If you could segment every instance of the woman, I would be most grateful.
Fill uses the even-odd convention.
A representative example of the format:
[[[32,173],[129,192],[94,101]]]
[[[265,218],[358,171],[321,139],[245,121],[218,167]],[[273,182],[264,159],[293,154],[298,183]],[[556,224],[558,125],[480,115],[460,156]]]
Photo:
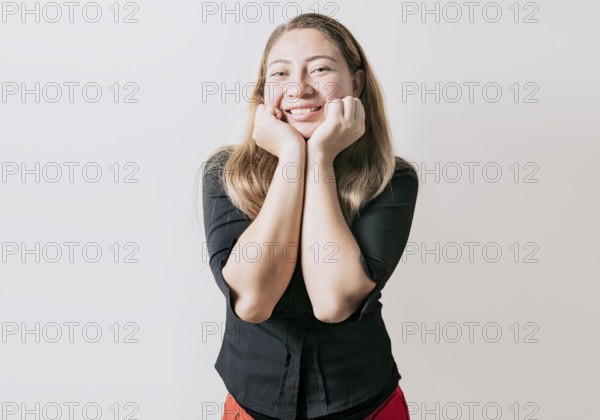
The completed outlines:
[[[381,315],[381,292],[400,259],[409,237],[418,189],[418,178],[412,166],[394,154],[381,88],[358,42],[342,24],[322,14],[303,14],[276,28],[266,44],[250,109],[253,119],[240,146],[219,147],[207,160],[203,174],[203,215],[211,269],[226,300],[226,331],[215,367],[228,389],[223,419],[409,419],[407,406],[398,382],[401,377],[392,355],[391,342]]]

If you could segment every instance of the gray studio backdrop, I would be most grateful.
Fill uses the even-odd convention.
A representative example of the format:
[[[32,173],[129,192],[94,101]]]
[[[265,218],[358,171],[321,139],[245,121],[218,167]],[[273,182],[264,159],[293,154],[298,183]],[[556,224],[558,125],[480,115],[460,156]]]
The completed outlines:
[[[189,2],[2,2],[0,21],[0,161],[2,165],[0,219],[1,256],[0,271],[0,400],[3,418],[84,419],[220,419],[226,390],[214,367],[224,330],[225,302],[208,266],[203,227],[193,217],[194,179],[206,156],[218,146],[239,141],[246,103],[266,39],[275,26],[301,12],[316,11],[333,16],[350,28],[364,48],[384,88],[396,153],[418,166],[421,184],[410,240],[402,260],[382,293],[383,312],[413,419],[597,419],[599,324],[597,273],[598,238],[597,213],[598,104],[597,1],[510,1],[492,2]]]

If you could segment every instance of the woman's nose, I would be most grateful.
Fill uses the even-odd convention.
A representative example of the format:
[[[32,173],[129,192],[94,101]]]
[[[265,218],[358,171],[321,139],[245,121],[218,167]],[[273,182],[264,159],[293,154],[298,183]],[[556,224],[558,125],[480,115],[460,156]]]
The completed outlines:
[[[300,98],[306,95],[311,95],[314,93],[315,89],[310,80],[307,80],[303,77],[298,77],[297,79],[289,81],[285,87],[285,94],[288,99],[295,99]]]

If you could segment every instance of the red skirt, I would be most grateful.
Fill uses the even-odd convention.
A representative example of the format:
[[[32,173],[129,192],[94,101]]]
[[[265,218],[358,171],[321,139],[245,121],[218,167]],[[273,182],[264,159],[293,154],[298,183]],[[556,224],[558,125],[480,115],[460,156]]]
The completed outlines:
[[[410,420],[407,404],[403,393],[399,385],[394,392],[394,393],[366,418],[365,420]],[[229,392],[226,398],[222,420],[254,420],[237,402]]]

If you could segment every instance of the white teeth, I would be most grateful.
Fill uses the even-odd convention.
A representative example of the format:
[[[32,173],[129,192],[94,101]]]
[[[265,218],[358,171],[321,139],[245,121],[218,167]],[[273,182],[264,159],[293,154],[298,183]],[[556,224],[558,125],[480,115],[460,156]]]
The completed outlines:
[[[304,114],[318,110],[321,107],[314,107],[310,108],[305,108],[291,109],[289,112],[292,114]]]

